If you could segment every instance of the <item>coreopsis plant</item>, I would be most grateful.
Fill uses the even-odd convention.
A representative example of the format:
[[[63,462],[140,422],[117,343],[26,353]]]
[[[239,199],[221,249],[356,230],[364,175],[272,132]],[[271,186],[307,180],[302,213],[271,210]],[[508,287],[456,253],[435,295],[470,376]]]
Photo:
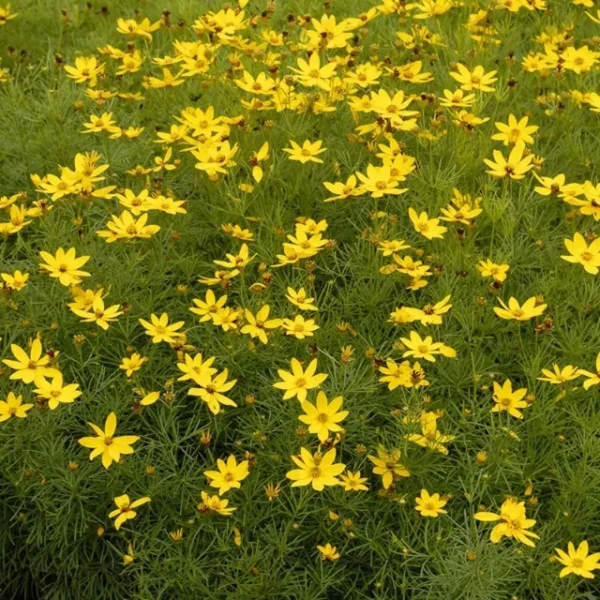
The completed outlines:
[[[0,207],[0,598],[337,599],[383,598],[493,600],[508,598],[591,598],[597,595],[600,469],[597,442],[600,377],[600,152],[599,122],[600,14],[594,0],[363,0],[321,3],[236,0],[141,2],[110,2],[25,2],[0,3],[0,83],[3,171]]]

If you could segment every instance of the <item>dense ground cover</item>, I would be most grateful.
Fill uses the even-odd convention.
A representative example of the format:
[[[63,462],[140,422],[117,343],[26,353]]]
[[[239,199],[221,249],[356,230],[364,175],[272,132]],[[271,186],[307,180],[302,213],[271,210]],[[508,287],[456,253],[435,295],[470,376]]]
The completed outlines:
[[[592,0],[384,0],[191,2],[25,0],[0,7],[1,87],[0,277],[0,597],[57,599],[420,599],[597,599],[600,538],[599,292],[600,242],[594,241],[600,216],[598,55],[600,15]]]

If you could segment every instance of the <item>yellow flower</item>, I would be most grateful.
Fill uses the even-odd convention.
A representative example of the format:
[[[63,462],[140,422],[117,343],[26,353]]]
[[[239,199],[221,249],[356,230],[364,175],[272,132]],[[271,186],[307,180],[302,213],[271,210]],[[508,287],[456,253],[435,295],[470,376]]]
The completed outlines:
[[[456,63],[457,72],[450,72],[450,76],[461,84],[460,86],[462,90],[467,91],[478,90],[484,92],[492,92],[496,89],[491,85],[497,81],[495,75],[497,71],[491,71],[486,74],[482,65],[477,66],[471,71],[460,63]]]
[[[365,477],[361,477],[360,471],[354,472],[348,471],[341,475],[340,478],[345,491],[368,491],[368,486],[364,484],[368,479]]]
[[[117,507],[118,508],[110,512],[108,516],[115,519],[114,524],[117,530],[128,520],[135,518],[137,514],[134,509],[142,505],[151,501],[151,497],[143,497],[132,502],[127,494],[113,498]]]
[[[341,556],[336,547],[331,545],[332,544],[328,543],[324,545],[317,545],[317,549],[319,550],[322,560],[327,561],[334,561],[338,560]]]
[[[515,144],[507,159],[499,150],[493,150],[493,161],[489,159],[484,159],[484,163],[491,169],[486,172],[496,178],[503,178],[508,177],[512,179],[523,179],[526,173],[533,168],[533,154],[524,155],[525,151],[525,145],[521,140]]]
[[[422,517],[429,517],[436,518],[441,514],[447,514],[447,511],[442,508],[447,504],[447,500],[440,497],[440,493],[435,493],[431,495],[429,493],[426,489],[421,489],[421,495],[415,499],[416,505],[416,510],[420,513]]]
[[[130,446],[140,439],[139,436],[125,436],[113,437],[116,431],[117,421],[116,413],[112,412],[108,416],[105,423],[104,430],[92,423],[87,423],[96,434],[97,437],[84,437],[79,439],[79,443],[86,448],[91,448],[90,461],[98,456],[102,456],[102,464],[107,470],[113,462],[119,462],[121,455],[133,454],[135,450]]]
[[[568,262],[582,265],[587,273],[594,275],[598,274],[600,265],[600,238],[597,238],[588,245],[583,236],[579,233],[574,233],[573,240],[565,239],[564,243],[569,255],[561,255],[562,259]]]
[[[212,367],[215,357],[211,357],[205,360],[203,359],[203,355],[200,353],[195,354],[193,357],[186,353],[184,355],[184,362],[177,363],[177,366],[184,374],[178,378],[178,381],[187,381],[191,379],[200,385],[200,381],[205,381],[206,377],[211,378],[218,370]]]
[[[117,317],[124,313],[120,310],[120,305],[116,304],[106,308],[103,300],[101,296],[96,296],[89,311],[76,308],[71,308],[72,312],[84,320],[81,322],[91,323],[95,323],[104,330],[109,329],[109,323],[117,320]]]
[[[510,267],[506,264],[497,264],[489,259],[481,260],[477,268],[479,271],[482,277],[492,277],[495,281],[502,282],[506,280],[507,276],[506,274]]]
[[[256,317],[249,309],[245,309],[245,316],[248,323],[241,328],[241,334],[248,334],[253,338],[257,338],[264,344],[268,344],[267,329],[277,329],[282,325],[283,321],[280,319],[268,319],[270,311],[270,305],[265,305],[257,312]]]
[[[148,361],[148,357],[143,357],[138,353],[134,353],[129,357],[124,357],[119,367],[121,369],[125,371],[127,377],[129,378],[136,372]]]
[[[156,344],[164,341],[170,344],[180,339],[183,333],[177,331],[184,326],[184,322],[180,321],[170,324],[169,323],[169,318],[167,313],[163,313],[159,318],[154,314],[150,315],[151,323],[145,320],[140,318],[139,321],[144,328],[146,334],[152,337],[152,342]]]
[[[79,389],[79,384],[73,384],[63,385],[63,373],[57,372],[50,381],[45,378],[37,384],[38,388],[33,391],[44,399],[48,400],[48,407],[52,410],[56,409],[60,403],[73,403],[76,398],[80,397],[82,393]]]
[[[358,185],[357,177],[351,174],[345,183],[341,182],[329,183],[331,182],[324,182],[323,184],[328,191],[335,195],[325,200],[325,202],[330,202],[351,197],[360,195],[362,191]]]
[[[289,154],[289,160],[298,161],[304,164],[308,162],[323,163],[323,160],[317,156],[326,151],[326,148],[322,148],[323,141],[319,140],[312,142],[309,140],[305,140],[302,146],[291,140],[290,141],[291,148],[283,148],[283,151]]]
[[[294,79],[306,87],[313,87],[315,86],[324,90],[329,90],[329,80],[334,76],[337,66],[336,62],[331,62],[321,66],[321,61],[318,51],[311,54],[308,62],[301,58],[296,61],[299,68],[289,67],[295,74]]]
[[[344,399],[340,396],[335,398],[329,403],[324,392],[320,391],[317,395],[316,406],[306,400],[302,402],[301,406],[305,414],[299,416],[299,420],[308,425],[309,425],[309,433],[316,434],[321,442],[325,442],[329,436],[329,432],[339,432],[344,430],[338,423],[346,418],[349,413],[348,411],[340,411]]]
[[[42,345],[39,339],[35,338],[31,344],[30,355],[19,346],[15,344],[11,344],[11,350],[16,360],[6,359],[1,361],[15,371],[10,376],[10,380],[20,380],[27,384],[33,383],[37,385],[43,382],[45,377],[53,377],[60,373],[58,370],[49,366],[50,360],[48,356],[42,356]]]
[[[531,134],[537,131],[540,127],[533,125],[528,125],[529,118],[526,116],[519,120],[511,113],[508,118],[508,124],[497,122],[494,124],[500,133],[495,134],[490,138],[493,140],[498,140],[503,142],[505,146],[514,146],[519,142],[526,144],[533,144],[534,140]]]
[[[296,358],[292,358],[290,363],[291,365],[291,373],[282,369],[278,369],[278,375],[283,381],[277,382],[272,386],[285,391],[283,398],[285,400],[295,397],[301,402],[306,400],[308,390],[318,388],[327,378],[328,374],[316,374],[317,364],[317,359],[313,359],[304,371],[301,364]]]
[[[7,394],[6,400],[0,400],[0,422],[8,420],[12,417],[20,418],[24,418],[27,416],[27,412],[34,406],[32,403],[27,403],[23,404],[21,395],[16,396],[12,391]]]
[[[285,476],[293,481],[292,487],[312,485],[312,488],[316,491],[321,491],[327,486],[332,486],[339,485],[340,481],[337,477],[345,470],[346,465],[334,462],[336,457],[336,449],[332,448],[323,455],[317,452],[313,456],[306,448],[301,448],[300,455],[291,457],[294,462],[299,468],[289,471]]]
[[[13,274],[5,273],[1,273],[0,276],[5,283],[7,287],[13,290],[18,291],[22,290],[27,284],[29,278],[29,274],[23,273],[19,270],[15,270]]]
[[[208,478],[211,486],[219,489],[219,496],[232,489],[238,489],[242,486],[240,482],[246,478],[249,474],[249,464],[247,460],[242,461],[238,464],[234,455],[230,455],[226,462],[221,459],[217,459],[217,470],[210,470],[204,471],[204,475]]]
[[[407,350],[403,354],[403,358],[411,356],[418,358],[422,358],[430,362],[435,362],[435,355],[440,354],[448,358],[456,358],[456,351],[450,347],[440,342],[434,342],[431,336],[422,337],[414,331],[410,331],[409,338],[400,338],[402,343],[406,346]]]
[[[588,542],[583,540],[576,549],[572,542],[568,542],[568,553],[558,548],[554,549],[558,555],[557,559],[564,567],[560,572],[559,576],[562,578],[570,574],[574,574],[589,579],[594,579],[593,570],[600,569],[600,553],[589,554],[589,547]]]
[[[553,371],[546,369],[542,369],[542,373],[546,377],[537,377],[538,380],[560,385],[568,381],[571,381],[580,377],[582,373],[578,368],[571,365],[568,365],[561,369],[558,364],[554,363],[553,366]]]
[[[207,492],[202,491],[201,494],[202,502],[197,507],[200,512],[213,512],[225,516],[229,516],[237,509],[234,507],[228,507],[229,503],[229,500],[221,498],[217,495],[210,496]]]
[[[503,502],[499,514],[488,512],[479,512],[474,515],[475,519],[486,522],[501,521],[493,529],[490,536],[491,543],[497,543],[501,541],[503,537],[514,538],[524,544],[531,547],[535,547],[535,543],[530,538],[539,539],[539,536],[528,530],[537,522],[532,519],[527,519],[524,502],[518,502],[511,497]]]
[[[233,380],[227,381],[228,373],[228,369],[224,369],[221,373],[213,377],[211,372],[213,369],[209,371],[205,369],[198,374],[194,379],[197,384],[202,387],[192,387],[187,394],[199,397],[208,405],[209,410],[215,415],[219,413],[222,405],[237,407],[236,403],[224,394],[233,388],[238,380]]]
[[[161,25],[161,20],[151,24],[148,18],[145,18],[139,23],[132,19],[127,19],[119,18],[117,21],[117,31],[122,34],[128,35],[132,37],[140,36],[152,41],[153,37],[151,33],[159,29]]]
[[[379,447],[377,451],[377,456],[368,455],[368,457],[375,466],[373,469],[373,473],[382,477],[382,485],[384,489],[388,489],[393,485],[394,481],[397,477],[409,477],[410,473],[406,467],[400,462],[401,454],[400,450],[395,450],[389,453],[383,447]]]
[[[54,256],[48,252],[44,251],[40,251],[40,256],[45,262],[40,264],[40,268],[45,271],[53,278],[57,278],[61,284],[67,287],[81,282],[83,277],[89,277],[90,273],[82,271],[79,269],[90,260],[90,256],[82,256],[77,259],[75,249],[71,248],[65,252],[63,248],[59,248],[56,252]]]
[[[445,445],[454,440],[454,436],[442,434],[437,427],[437,423],[438,415],[433,412],[424,411],[419,417],[419,422],[422,433],[409,434],[405,436],[408,441],[415,443],[420,446],[440,453],[447,456],[449,452]]]
[[[217,260],[212,261],[219,266],[229,269],[233,269],[241,271],[254,259],[256,255],[250,256],[248,245],[243,243],[237,255],[234,255],[226,253],[227,261]]]
[[[359,172],[355,173],[362,183],[362,191],[370,193],[372,198],[380,198],[386,195],[401,195],[409,190],[406,188],[399,188],[399,180],[393,177],[390,166],[386,165],[378,167],[369,164],[367,167],[366,175]]]
[[[528,403],[522,399],[527,395],[527,389],[523,388],[513,391],[511,382],[508,378],[502,386],[496,382],[493,383],[494,392],[493,397],[495,404],[492,408],[492,412],[496,412],[507,411],[511,416],[522,419],[523,415],[520,410],[527,407]]]
[[[499,301],[502,307],[494,307],[494,311],[501,319],[512,320],[526,321],[541,315],[547,307],[547,304],[543,303],[538,304],[536,297],[531,297],[522,305],[513,297],[511,297],[507,305],[500,298]]]
[[[313,332],[319,329],[314,320],[315,319],[307,319],[305,320],[303,316],[298,315],[291,319],[283,319],[282,326],[286,335],[294,337],[301,340],[313,336]]]
[[[442,239],[444,235],[447,231],[446,227],[439,225],[439,218],[429,218],[428,213],[423,211],[419,215],[413,208],[409,208],[408,213],[409,213],[409,217],[414,227],[415,231],[430,240],[437,238]]]
[[[288,287],[287,290],[286,299],[292,304],[301,310],[310,311],[317,311],[318,309],[314,304],[315,299],[311,297],[308,297],[306,292],[304,288],[300,288],[297,292],[293,287]]]

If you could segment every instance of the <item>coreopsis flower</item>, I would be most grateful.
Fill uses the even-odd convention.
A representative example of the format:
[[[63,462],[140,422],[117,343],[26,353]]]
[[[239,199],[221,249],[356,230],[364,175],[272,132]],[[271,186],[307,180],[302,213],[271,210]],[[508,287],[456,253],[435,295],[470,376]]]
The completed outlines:
[[[366,193],[370,193],[372,198],[380,198],[386,195],[399,195],[408,191],[408,188],[399,188],[399,179],[393,178],[390,165],[376,166],[369,164],[365,174],[358,172],[356,174],[358,178],[362,183],[361,190]]]
[[[8,288],[15,291],[20,291],[26,287],[29,277],[29,273],[24,273],[19,270],[15,270],[13,274],[7,273],[0,273],[0,276],[5,283]]]
[[[596,372],[591,372],[586,370],[580,369],[579,372],[582,376],[587,377],[583,384],[584,389],[588,390],[591,387],[595,385],[600,385],[600,352],[597,356],[595,366]]]
[[[338,477],[345,469],[347,465],[340,463],[335,463],[336,455],[336,449],[332,448],[323,455],[317,452],[313,455],[305,448],[301,448],[300,455],[291,457],[294,462],[299,468],[289,471],[285,476],[293,481],[292,487],[304,486],[311,485],[315,491],[321,491],[327,486],[333,486],[341,484]]]
[[[229,507],[229,500],[221,498],[217,495],[212,496],[202,490],[201,495],[202,502],[197,507],[201,513],[216,513],[225,516],[230,516],[237,508],[233,507]]]
[[[224,369],[221,373],[213,377],[212,369],[208,370],[205,365],[204,371],[201,369],[199,374],[193,380],[201,387],[194,387],[189,390],[188,394],[199,398],[206,403],[210,411],[215,415],[219,413],[221,409],[221,405],[237,407],[235,402],[224,394],[231,390],[235,385],[238,380],[227,380],[228,376],[228,369]]]
[[[184,362],[177,363],[177,367],[184,374],[178,378],[178,381],[187,381],[192,380],[200,386],[200,381],[206,381],[207,378],[211,378],[218,371],[212,366],[215,360],[215,357],[209,357],[205,361],[201,353],[196,353],[193,357],[186,353],[184,355]]]
[[[416,505],[415,509],[424,517],[436,518],[441,514],[447,514],[447,511],[443,508],[447,503],[447,499],[442,498],[439,493],[430,494],[426,489],[422,489],[420,496],[415,499]]]
[[[239,489],[243,480],[249,475],[249,463],[246,459],[238,464],[234,455],[230,455],[227,459],[227,462],[221,459],[217,459],[217,470],[210,470],[204,471],[204,475],[208,478],[210,486],[219,489],[218,493],[221,495],[232,489]]]
[[[440,432],[437,426],[438,415],[433,412],[424,411],[419,417],[418,421],[421,428],[421,433],[408,434],[405,436],[408,441],[415,443],[420,446],[440,453],[444,455],[448,455],[449,451],[446,445],[452,442],[455,436],[445,435]]]
[[[79,443],[84,447],[92,449],[89,460],[93,460],[100,455],[102,464],[107,470],[113,462],[118,463],[122,455],[127,455],[135,453],[131,446],[140,439],[139,436],[121,436],[115,437],[117,422],[117,417],[115,413],[111,412],[106,419],[104,429],[92,423],[88,423],[91,429],[95,432],[96,436],[84,437],[79,439]]]
[[[297,143],[291,140],[290,141],[291,148],[283,148],[283,151],[289,154],[289,160],[298,161],[304,164],[308,162],[323,163],[322,159],[317,157],[328,149],[322,147],[323,143],[320,139],[312,143],[310,140],[305,140],[301,146]]]
[[[539,539],[539,536],[529,530],[537,522],[532,519],[527,519],[524,502],[518,502],[514,499],[510,498],[503,502],[500,509],[500,514],[488,512],[478,512],[473,517],[479,521],[490,522],[500,521],[493,529],[490,535],[490,539],[492,543],[497,543],[501,541],[503,537],[513,538],[530,547],[535,547],[535,543],[530,538]]]
[[[557,548],[555,550],[558,556],[556,558],[564,567],[558,575],[562,578],[572,574],[588,579],[592,579],[596,576],[591,572],[600,568],[600,553],[589,554],[589,546],[588,542],[583,540],[576,549],[572,542],[568,542],[567,552]]]
[[[58,372],[53,376],[51,380],[44,379],[38,383],[38,387],[33,391],[39,396],[48,401],[48,407],[52,410],[56,409],[61,403],[72,403],[83,393],[79,390],[79,386],[77,383],[64,385],[62,373]]]
[[[540,184],[539,186],[535,186],[534,189],[538,194],[545,196],[557,196],[561,194],[566,185],[566,178],[564,174],[560,174],[555,177],[548,177],[540,176],[533,170],[533,174]]]
[[[219,260],[212,261],[219,266],[229,269],[233,269],[240,272],[254,259],[256,255],[250,256],[248,244],[243,243],[236,255],[226,253],[227,261]]]
[[[456,351],[452,348],[440,342],[433,342],[432,336],[427,336],[423,339],[416,331],[411,331],[408,338],[400,338],[402,342],[407,349],[403,354],[403,358],[413,356],[416,358],[422,358],[430,362],[435,362],[435,355],[442,355],[448,358],[456,358]]]
[[[97,230],[97,235],[105,239],[107,243],[113,243],[120,240],[148,239],[161,230],[159,225],[147,225],[148,217],[147,213],[142,214],[136,219],[127,209],[119,215],[111,215],[111,219],[106,224],[107,230]]]
[[[533,144],[534,140],[531,134],[537,131],[540,127],[533,125],[528,125],[529,118],[526,116],[519,120],[511,113],[508,118],[508,123],[495,122],[495,127],[501,132],[493,135],[490,139],[495,140],[502,141],[505,146],[514,146],[519,142],[526,144]]]
[[[361,477],[361,473],[362,472],[358,471],[354,473],[350,471],[347,471],[341,475],[340,479],[345,491],[368,491],[368,486],[364,484],[369,479],[365,477]]]
[[[28,412],[34,405],[31,403],[23,403],[21,395],[15,395],[12,391],[7,394],[6,400],[0,400],[0,422],[7,421],[13,417],[18,418],[26,418]]]
[[[254,95],[271,95],[275,90],[277,83],[263,72],[259,73],[255,79],[248,71],[244,71],[242,75],[242,79],[238,80],[235,82],[238,87],[247,92]]]
[[[30,352],[29,354],[19,346],[15,344],[11,344],[11,350],[16,360],[8,359],[1,361],[15,371],[10,376],[10,380],[20,380],[27,384],[33,383],[38,386],[43,382],[45,377],[53,377],[60,373],[58,370],[50,366],[50,358],[46,355],[42,356],[42,345],[39,339],[35,338],[31,344]]]
[[[138,515],[134,509],[151,501],[151,497],[142,497],[132,502],[129,496],[126,494],[124,495],[115,497],[114,502],[117,508],[109,513],[108,517],[115,520],[114,525],[117,530],[128,520],[135,518]]]
[[[95,297],[92,305],[89,310],[83,310],[75,308],[71,309],[73,313],[82,318],[82,322],[89,323],[95,323],[104,330],[108,329],[110,323],[116,321],[118,316],[124,314],[120,309],[121,307],[118,303],[109,307],[106,307],[101,296]]]
[[[419,362],[412,364],[408,361],[404,361],[401,363],[396,363],[392,358],[387,358],[385,366],[379,366],[379,372],[383,374],[379,381],[388,385],[390,392],[399,387],[412,388],[424,387],[429,385],[424,372]]]
[[[443,92],[444,96],[438,98],[440,101],[440,105],[447,108],[468,108],[473,104],[476,98],[475,94],[465,94],[462,89],[451,91],[446,88]]]
[[[511,382],[508,378],[502,385],[496,382],[493,383],[494,392],[493,397],[495,404],[492,408],[492,412],[496,412],[507,411],[511,416],[522,419],[523,415],[520,409],[526,408],[528,405],[524,399],[528,391],[525,387],[513,391]]]
[[[53,278],[57,278],[62,285],[67,286],[75,285],[81,283],[83,277],[89,277],[90,273],[80,270],[89,260],[91,256],[86,256],[76,257],[76,250],[71,248],[65,252],[63,248],[59,248],[53,255],[45,251],[40,251],[40,256],[45,262],[40,264],[40,268],[47,273]]]
[[[483,278],[491,277],[498,282],[504,282],[507,277],[507,271],[509,270],[510,266],[506,264],[497,264],[489,259],[479,261],[477,268]]]
[[[554,362],[553,366],[553,370],[546,369],[542,369],[542,373],[545,377],[537,377],[538,381],[544,381],[556,385],[561,385],[565,383],[576,379],[581,376],[582,372],[578,368],[571,365],[568,365],[562,368]]]
[[[569,255],[561,255],[562,259],[568,262],[582,265],[587,273],[594,275],[598,274],[600,266],[600,238],[597,238],[588,245],[583,236],[579,233],[574,233],[573,240],[565,239],[564,243]]]
[[[490,168],[486,172],[496,178],[503,178],[508,177],[516,180],[524,178],[526,173],[533,168],[532,162],[534,158],[532,154],[525,155],[525,145],[522,141],[518,141],[514,146],[507,158],[498,150],[493,151],[493,160],[488,159],[484,159],[484,163]]]
[[[340,396],[335,398],[329,403],[324,392],[319,391],[317,395],[316,406],[307,400],[302,402],[301,406],[305,414],[299,416],[298,419],[309,426],[309,433],[316,434],[321,442],[325,442],[328,438],[330,432],[340,432],[344,429],[338,424],[345,419],[349,413],[348,411],[342,411],[343,397]]]
[[[138,319],[140,324],[144,327],[146,335],[152,336],[152,342],[155,343],[165,342],[171,344],[179,340],[184,333],[177,331],[183,327],[185,323],[181,321],[169,324],[169,318],[167,313],[162,313],[160,317],[154,314],[150,315],[151,323],[143,319]]]
[[[227,299],[227,295],[222,295],[218,300],[212,290],[207,290],[205,296],[205,300],[195,299],[192,300],[196,307],[190,307],[189,310],[200,317],[200,322],[204,322],[214,320],[214,316],[220,311],[222,310],[226,303]]]
[[[373,469],[373,473],[382,477],[382,485],[384,489],[389,489],[398,477],[409,477],[410,473],[406,467],[400,462],[401,454],[400,450],[395,450],[388,452],[384,447],[379,447],[377,451],[377,456],[368,455],[368,457],[375,466]]]
[[[270,307],[269,305],[265,305],[254,315],[249,309],[245,309],[244,313],[246,318],[247,324],[243,326],[240,330],[242,334],[248,334],[253,338],[257,338],[264,344],[268,344],[267,330],[280,328],[284,320],[280,319],[269,319]]]
[[[322,66],[320,57],[318,52],[313,52],[309,58],[308,62],[301,58],[298,58],[297,63],[298,68],[289,67],[295,74],[294,79],[306,87],[317,87],[326,91],[330,89],[329,81],[334,75],[337,68],[337,63],[333,62],[327,63]]]
[[[85,83],[92,87],[96,87],[98,76],[102,74],[104,70],[104,64],[99,62],[95,56],[89,57],[77,57],[75,60],[75,66],[65,65],[64,68],[67,73],[67,76],[72,79],[77,83]]]
[[[317,388],[327,379],[328,374],[316,373],[317,365],[317,359],[312,359],[305,371],[301,363],[296,358],[292,358],[290,362],[291,368],[291,373],[282,369],[278,369],[278,374],[282,381],[274,383],[272,386],[285,392],[283,398],[285,400],[297,397],[300,402],[305,402],[308,390]]]
[[[291,304],[295,306],[301,310],[310,311],[318,311],[317,307],[314,303],[315,299],[308,296],[304,288],[300,288],[297,292],[293,287],[288,287],[287,290],[286,298]]]
[[[491,85],[497,81],[496,75],[497,71],[492,71],[485,73],[483,66],[478,65],[471,71],[461,63],[457,63],[456,66],[457,71],[451,71],[450,76],[458,82],[462,90],[467,91],[476,90],[489,93],[495,91],[495,88]]]
[[[500,299],[499,300],[501,307],[494,307],[494,311],[501,319],[525,321],[532,319],[542,314],[548,306],[544,303],[538,303],[537,297],[531,297],[521,306],[514,296],[509,299],[508,305]]]
[[[100,115],[90,114],[89,121],[82,125],[86,128],[80,133],[89,134],[107,132],[114,132],[116,122],[113,118],[113,112],[105,112]]]
[[[328,543],[324,545],[317,545],[317,549],[319,550],[322,560],[326,561],[330,561],[332,562],[338,560],[341,556],[336,547],[331,545],[332,544]]]
[[[144,364],[149,361],[147,357],[142,357],[139,353],[135,352],[128,357],[124,357],[119,367],[120,369],[125,371],[126,375],[128,378],[132,377],[135,372],[139,371]]]
[[[295,337],[297,339],[304,339],[307,337],[312,337],[314,332],[319,328],[313,319],[305,319],[302,315],[298,315],[291,319],[283,319],[281,325],[286,335]]]
[[[132,37],[143,37],[151,41],[153,38],[152,33],[161,27],[161,21],[156,21],[155,23],[151,23],[149,19],[145,18],[139,22],[133,19],[127,19],[119,18],[117,21],[117,31],[122,34]]]
[[[439,225],[439,218],[429,218],[428,214],[424,211],[419,214],[412,208],[409,207],[408,214],[416,232],[430,240],[437,238],[442,239],[444,235],[447,231],[446,227]]]
[[[363,192],[362,188],[358,185],[358,180],[356,175],[350,175],[344,184],[344,182],[337,182],[333,183],[329,182],[323,182],[324,187],[333,195],[325,200],[325,202],[331,202],[352,197],[361,195]]]

